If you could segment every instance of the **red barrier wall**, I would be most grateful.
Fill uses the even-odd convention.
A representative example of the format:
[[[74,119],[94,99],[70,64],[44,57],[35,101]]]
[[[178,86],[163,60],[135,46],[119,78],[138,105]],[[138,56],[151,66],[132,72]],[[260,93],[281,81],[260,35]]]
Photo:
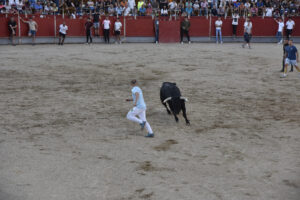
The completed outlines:
[[[88,18],[76,19],[70,19],[66,18],[64,19],[60,16],[56,16],[56,28],[54,26],[54,16],[47,16],[41,19],[38,14],[34,19],[38,24],[38,29],[37,36],[46,37],[55,37],[55,28],[56,30],[56,36],[58,36],[58,27],[64,20],[69,28],[68,32],[68,36],[85,36],[84,24]],[[154,25],[151,17],[137,17],[137,20],[132,17],[126,17],[126,37],[154,37]],[[190,17],[191,24],[190,35],[193,37],[211,37],[215,36],[215,21],[218,17],[211,17],[211,32],[209,34],[210,20],[205,17]],[[169,21],[169,17],[160,18],[160,42],[175,42],[179,41],[180,22],[184,18],[180,18],[176,20]],[[251,20],[253,24],[253,36],[275,36],[278,26],[274,19],[265,17],[263,20],[261,17],[253,17]],[[9,31],[8,33],[7,23],[11,15],[0,15],[0,37],[8,37]],[[232,18],[223,19],[222,32],[223,36],[232,36],[232,24],[231,26]],[[296,25],[293,32],[293,36],[300,36],[300,17],[294,17],[293,20],[295,21]],[[28,36],[28,25],[20,21],[21,31],[21,36]],[[243,35],[243,29],[244,19],[240,18],[237,32],[239,37]],[[110,17],[112,24],[110,33],[113,34],[113,25],[117,17]],[[124,25],[124,18],[120,16],[120,21]],[[102,25],[99,32],[102,37],[103,34]],[[122,27],[121,35],[124,35],[124,27]],[[101,25],[104,18],[102,17],[100,21]],[[28,19],[23,16],[24,20],[29,20]],[[17,15],[14,16],[17,20]]]

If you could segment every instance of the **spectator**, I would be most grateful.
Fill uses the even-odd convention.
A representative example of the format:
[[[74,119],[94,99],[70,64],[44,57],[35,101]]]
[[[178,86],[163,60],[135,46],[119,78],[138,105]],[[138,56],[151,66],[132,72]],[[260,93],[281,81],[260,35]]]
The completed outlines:
[[[174,15],[177,8],[177,4],[176,1],[171,1],[168,6],[169,6],[170,15],[172,15],[174,12]]]
[[[34,7],[35,13],[41,14],[43,10],[43,7],[39,1],[35,4],[34,3]]]
[[[63,25],[62,23],[59,27],[59,44],[57,45],[63,45],[64,43],[65,38],[67,33],[68,27],[68,25],[67,27],[65,22],[64,20]]]
[[[22,14],[23,14],[23,7],[24,5],[22,0],[16,0],[16,7],[19,13]]]
[[[159,42],[159,19],[156,15],[155,17],[154,23],[155,35],[155,43],[158,44]]]
[[[168,16],[168,10],[165,5],[161,10],[161,16]]]
[[[23,23],[27,23],[29,26],[29,31],[28,36],[31,37],[32,37],[32,45],[35,45],[36,35],[37,29],[38,31],[38,26],[36,22],[32,19],[34,18],[33,17],[29,18],[29,21],[25,21],[21,18],[20,18]]]
[[[105,19],[103,22],[102,22],[104,34],[104,37],[105,43],[109,44],[109,39],[110,41],[109,35],[110,37],[109,33],[110,35],[110,27],[111,23],[107,15]]]
[[[258,16],[258,9],[254,4],[253,7],[251,9],[251,16]]]
[[[144,6],[145,2],[143,0],[139,0],[138,3],[137,7],[138,11],[139,11],[143,4]]]
[[[96,11],[93,15],[93,25],[95,32],[95,36],[99,36],[99,32],[100,24],[99,19],[100,21],[100,14]]]
[[[117,15],[118,16],[122,16],[123,14],[124,8],[119,5],[121,4],[118,4],[115,10],[115,11]]]
[[[204,15],[206,16],[208,13],[208,4],[207,0],[203,0],[205,1],[201,2],[201,15],[205,16]]]
[[[11,17],[9,22],[8,23],[9,37],[12,45],[14,46],[16,45],[14,41],[15,35],[16,37],[16,32],[17,24],[14,18],[15,17]]]
[[[235,12],[232,17],[232,22],[233,34],[234,38],[236,38],[236,34],[238,23],[239,17],[238,13]]]
[[[295,25],[295,22],[289,17],[288,21],[286,23],[286,35],[288,39],[291,37],[293,29]]]
[[[179,5],[177,6],[180,13],[184,13],[184,4],[182,0],[179,0],[181,1],[177,4]]]
[[[115,10],[112,4],[110,4],[110,6],[108,8],[108,15],[110,16],[114,16],[115,14]]]
[[[278,20],[275,19],[275,20],[278,24],[278,30],[276,34],[277,40],[278,40],[278,44],[282,44],[282,32],[284,27],[284,23],[281,18]]]
[[[264,4],[262,0],[259,0],[256,5],[258,9],[258,14],[261,15],[264,13]]]
[[[149,3],[147,9],[146,10],[146,14],[147,16],[151,16],[153,12],[153,11],[151,3]]]
[[[246,20],[244,24],[244,41],[245,41],[243,45],[241,46],[244,48],[246,44],[249,48],[249,49],[251,48],[250,43],[250,42],[252,35],[252,23],[249,18],[246,18]]]
[[[164,9],[163,8],[168,6],[168,0],[161,0],[159,1],[160,3],[160,9]]]
[[[116,43],[117,43],[121,44],[121,40],[120,37],[122,24],[119,19],[118,17],[114,25],[114,30],[116,39]]]
[[[200,5],[198,1],[199,0],[196,0],[194,4],[193,5],[194,15],[196,15],[200,16]]]
[[[191,43],[190,40],[189,32],[190,26],[190,20],[189,22],[188,17],[185,17],[183,21],[181,23],[181,27],[180,25],[181,29],[180,31],[181,39],[181,44],[183,44],[183,36],[186,35],[188,40],[189,45]]]
[[[146,14],[146,9],[144,4],[142,4],[141,9],[140,7],[139,12],[140,16],[145,16]]]
[[[188,16],[192,16],[193,14],[193,9],[191,5],[189,3],[185,10],[185,12],[186,12]]]
[[[155,0],[153,0],[151,3],[153,11],[156,13],[158,12],[159,8],[159,3]]]
[[[221,17],[217,17],[219,18],[215,21],[216,33],[216,41],[217,45],[220,41],[221,45],[223,43],[222,38],[222,32],[221,30],[222,26],[222,22]],[[219,39],[218,41],[218,37],[219,35]]]
[[[88,18],[87,22],[85,24],[86,40],[86,44],[90,44],[92,43],[91,28],[93,27],[93,23],[92,23],[90,18]]]
[[[215,5],[214,5],[212,9],[211,8],[211,13],[213,16],[217,16],[218,14],[218,12]]]
[[[128,11],[128,15],[131,10],[133,13],[136,5],[135,0],[128,0],[128,9],[127,13]]]
[[[223,7],[219,7],[218,12],[218,16],[220,16],[224,17],[225,15],[225,8]]]
[[[273,14],[273,8],[271,7],[267,7],[265,11],[266,11],[266,12],[265,16],[268,17],[272,17],[273,16],[272,12]]]

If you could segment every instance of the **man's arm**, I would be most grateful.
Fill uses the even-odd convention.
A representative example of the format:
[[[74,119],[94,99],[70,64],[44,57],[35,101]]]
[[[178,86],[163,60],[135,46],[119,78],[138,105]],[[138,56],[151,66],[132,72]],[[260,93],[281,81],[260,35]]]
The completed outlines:
[[[36,31],[38,30],[38,25],[35,21]]]
[[[296,58],[297,62],[299,62],[299,58],[298,51],[296,53]]]

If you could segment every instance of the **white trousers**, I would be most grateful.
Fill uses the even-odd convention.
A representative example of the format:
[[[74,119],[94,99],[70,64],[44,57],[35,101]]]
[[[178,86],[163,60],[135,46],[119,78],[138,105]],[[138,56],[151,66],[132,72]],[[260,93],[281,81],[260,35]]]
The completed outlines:
[[[153,132],[149,123],[147,122],[146,117],[146,110],[137,108],[138,107],[135,107],[133,108],[129,111],[127,115],[127,119],[128,119],[132,121],[140,124],[144,122],[146,122],[146,124],[145,125],[148,132],[148,133],[152,134]]]

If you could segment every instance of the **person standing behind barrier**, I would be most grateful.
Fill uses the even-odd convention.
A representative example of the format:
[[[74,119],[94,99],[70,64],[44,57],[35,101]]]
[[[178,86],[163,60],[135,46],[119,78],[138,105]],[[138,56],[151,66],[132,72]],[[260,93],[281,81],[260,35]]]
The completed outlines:
[[[239,17],[239,15],[236,11],[232,16],[232,25],[233,35],[235,39],[237,34],[237,29]]]
[[[250,43],[250,42],[252,35],[252,23],[249,18],[246,18],[246,20],[244,24],[244,39],[245,41],[243,45],[241,46],[244,48],[246,44],[249,48],[249,49],[251,48]]]
[[[221,17],[217,17],[219,18],[215,21],[216,33],[216,41],[217,45],[220,41],[221,45],[223,43],[222,38],[222,32],[221,30],[222,26],[222,22]],[[219,37],[220,40],[218,40],[218,35]]]
[[[67,33],[68,27],[68,25],[67,27],[65,22],[64,20],[63,25],[62,23],[59,27],[59,44],[57,45],[63,45],[64,43],[65,38]]]
[[[95,32],[95,36],[99,36],[99,32],[100,24],[99,22],[100,16],[99,12],[96,11],[93,15],[93,23]]]
[[[295,25],[295,22],[289,17],[288,21],[286,23],[286,36],[289,40],[292,34],[293,29]]]
[[[29,26],[29,31],[28,36],[31,37],[32,37],[32,45],[35,45],[36,35],[37,29],[38,31],[38,26],[36,22],[34,21],[32,17],[28,19],[30,20],[29,21],[25,21],[21,18],[20,18],[23,23],[27,23]]]
[[[14,37],[16,36],[16,32],[17,24],[14,18],[15,17],[11,17],[9,22],[8,23],[9,36],[11,41],[11,43],[14,47],[16,45],[14,41]]]
[[[190,25],[190,21],[189,21],[187,16],[186,15],[184,19],[181,23],[180,29],[181,28],[180,32],[181,40],[181,44],[183,44],[183,39],[184,33],[187,37],[189,45],[191,43],[189,33]]]
[[[276,34],[277,40],[278,40],[278,44],[282,44],[282,32],[284,27],[284,23],[281,18],[278,20],[275,19],[275,20],[278,24],[278,30]]]
[[[155,16],[154,22],[155,36],[155,43],[158,44],[159,42],[159,20],[158,16]]]
[[[93,23],[92,23],[90,18],[88,18],[87,22],[85,24],[86,38],[86,44],[88,44],[92,43],[91,28],[93,27]]]
[[[103,22],[102,22],[104,34],[104,37],[105,43],[109,44],[109,40],[110,40],[109,36],[110,32],[110,27],[111,23],[107,15],[105,19]]]
[[[120,37],[122,24],[119,19],[118,17],[114,25],[114,30],[116,39],[116,43],[117,43],[121,44],[121,40]]]

